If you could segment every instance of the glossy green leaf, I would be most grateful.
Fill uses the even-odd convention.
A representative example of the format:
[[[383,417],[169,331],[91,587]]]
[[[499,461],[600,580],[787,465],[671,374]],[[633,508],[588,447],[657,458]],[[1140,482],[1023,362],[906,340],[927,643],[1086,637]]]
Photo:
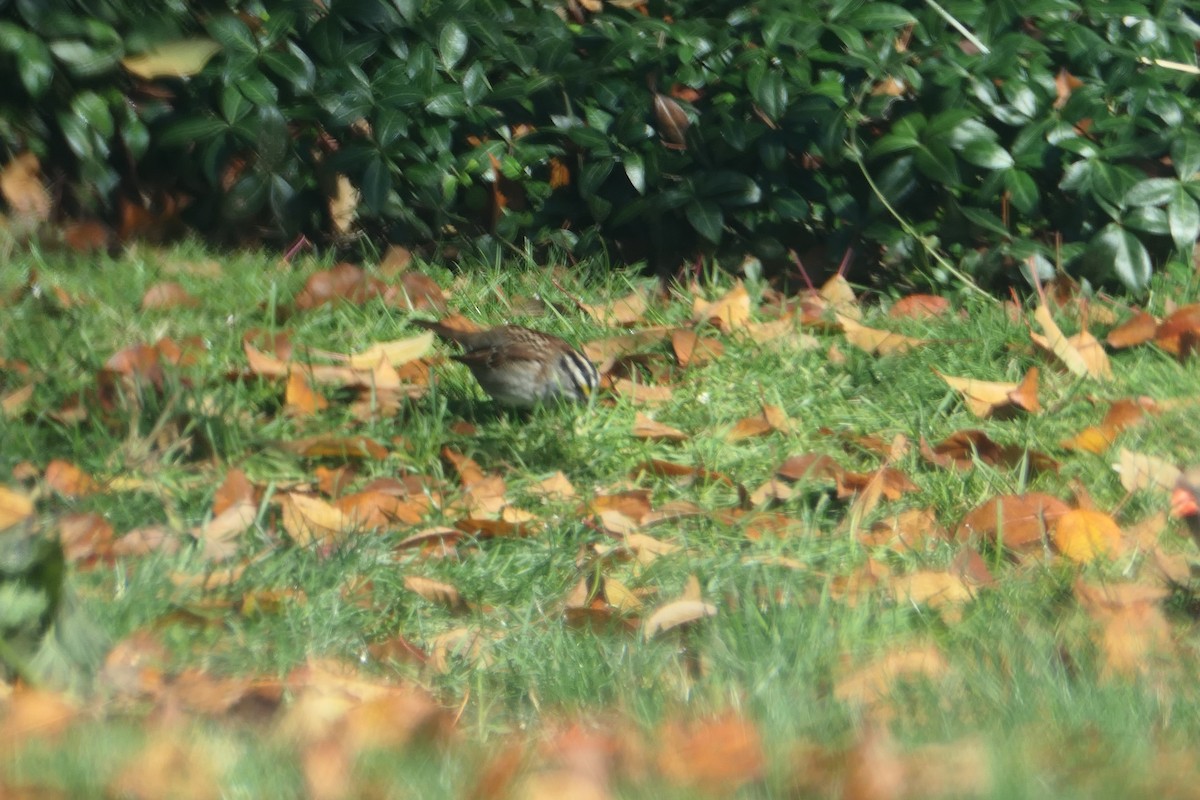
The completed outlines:
[[[1200,134],[1192,130],[1182,130],[1177,133],[1172,144],[1170,153],[1173,165],[1177,175],[1181,180],[1189,181],[1200,178]]]
[[[468,36],[462,25],[455,21],[451,21],[443,26],[438,36],[438,49],[439,55],[445,69],[450,70],[459,63],[465,54],[469,43]]]
[[[962,183],[954,153],[948,146],[938,143],[928,145],[923,145],[915,151],[915,162],[919,171],[929,178],[948,186],[957,186]]]
[[[311,60],[299,48],[285,50],[271,50],[263,53],[261,59],[263,65],[270,71],[287,83],[294,92],[303,94],[312,90],[316,79],[316,70]]]
[[[714,202],[706,200],[695,200],[687,204],[684,210],[686,218],[695,231],[711,242],[719,243],[722,237],[724,218],[720,207]]]
[[[1200,233],[1200,208],[1195,199],[1179,184],[1166,208],[1171,237],[1176,247],[1186,253],[1190,254]]]
[[[205,26],[208,32],[222,47],[235,53],[254,54],[258,52],[258,45],[254,35],[242,20],[230,13],[209,18]]]
[[[646,190],[645,173],[645,168],[643,160],[640,156],[634,153],[629,153],[622,159],[625,172],[628,179],[633,187],[639,194],[644,195]]]
[[[1038,208],[1040,196],[1036,182],[1029,173],[1014,168],[1005,173],[1005,188],[1008,192],[1010,200],[1014,208],[1025,214],[1031,214]]]
[[[1142,291],[1147,285],[1153,272],[1149,253],[1136,236],[1115,223],[1110,223],[1091,240],[1085,258],[1098,270],[1116,276],[1130,291]]]
[[[964,145],[959,152],[963,159],[967,162],[985,169],[994,170],[1006,169],[1013,166],[1012,156],[1001,146],[994,142],[977,139]]]
[[[1163,205],[1170,200],[1179,184],[1176,180],[1164,178],[1150,178],[1139,182],[1129,189],[1124,198],[1125,205],[1134,207]]]

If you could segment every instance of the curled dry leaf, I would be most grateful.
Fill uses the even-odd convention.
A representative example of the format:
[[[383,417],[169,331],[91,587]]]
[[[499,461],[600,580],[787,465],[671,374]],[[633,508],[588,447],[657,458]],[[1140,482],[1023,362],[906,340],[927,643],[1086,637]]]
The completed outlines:
[[[986,418],[993,415],[1021,410],[1037,414],[1040,410],[1037,394],[1037,384],[1039,373],[1036,368],[1031,368],[1020,383],[986,381],[945,375],[938,371],[934,371],[950,388],[961,393],[969,411],[977,417]]]
[[[249,530],[257,517],[257,506],[250,500],[242,500],[225,509],[206,524],[192,529],[191,534],[201,545],[203,559],[210,561],[222,561],[235,555],[239,547],[242,534]]]
[[[897,550],[923,550],[927,542],[945,541],[950,539],[949,533],[939,522],[933,510],[929,508],[916,508],[906,510],[874,524],[869,531],[860,536],[860,541],[867,546],[887,546]]]
[[[716,605],[698,600],[675,600],[658,607],[645,621],[643,629],[643,637],[647,640],[665,632],[686,626],[707,618],[714,617],[717,613]]]
[[[1058,471],[1060,464],[1048,455],[1015,445],[1001,445],[993,441],[983,430],[963,430],[952,434],[937,445],[930,446],[922,437],[920,451],[926,460],[940,467],[966,471],[974,468],[976,459],[989,465],[1004,468],[1014,468],[1027,459],[1031,472]]]
[[[295,299],[296,309],[309,310],[338,301],[344,301],[358,306],[370,299],[383,296],[388,288],[377,278],[368,275],[358,266],[347,263],[340,263],[331,269],[315,273],[307,281],[304,288]]]
[[[729,486],[733,486],[733,481],[725,474],[708,470],[700,466],[692,466],[659,459],[651,459],[638,465],[631,470],[630,475],[635,478],[643,474],[650,474],[673,478],[697,479],[722,483]]]
[[[1060,442],[1061,446],[1067,449],[1102,454],[1108,450],[1120,433],[1143,422],[1148,414],[1158,413],[1158,406],[1148,398],[1127,398],[1113,402],[1102,421],[1097,425],[1088,427],[1069,439]]]
[[[1115,350],[1136,346],[1148,342],[1154,338],[1158,328],[1158,320],[1150,314],[1144,311],[1138,311],[1130,319],[1109,331],[1106,337],[1106,343]]]
[[[653,441],[683,442],[689,438],[688,434],[670,426],[659,422],[640,412],[636,412],[633,430],[633,437]]]
[[[1031,332],[1031,338],[1038,344],[1053,354],[1073,375],[1100,380],[1108,380],[1112,378],[1111,364],[1100,343],[1086,330],[1072,337],[1065,336],[1054,320],[1049,308],[1041,303],[1035,311],[1035,318],[1046,335],[1040,336]]]
[[[893,578],[888,584],[897,602],[904,604],[923,605],[940,611],[947,622],[958,622],[961,618],[961,606],[974,599],[974,590],[960,575],[950,571],[921,570]]]
[[[633,333],[593,340],[583,344],[582,349],[585,355],[594,362],[600,363],[655,346],[672,335],[674,329],[662,326],[639,329]]]
[[[560,502],[572,500],[576,495],[576,491],[567,476],[560,470],[527,488],[528,493],[552,502]]]
[[[1195,351],[1200,343],[1200,304],[1191,304],[1179,308],[1168,316],[1159,326],[1154,338],[1155,343],[1164,350],[1178,357],[1183,358]]]
[[[719,340],[709,337],[700,337],[694,330],[680,329],[671,333],[672,346],[677,362],[681,368],[703,365],[721,357],[724,353],[724,346]]]
[[[1106,513],[1088,509],[1072,509],[1060,516],[1054,526],[1052,540],[1056,550],[1071,560],[1081,563],[1088,563],[1102,557],[1118,555],[1122,547],[1122,532],[1118,524]]]
[[[1001,495],[986,501],[965,516],[954,533],[954,539],[964,541],[974,536],[979,536],[1013,550],[1026,550],[1040,548],[1044,537],[1049,534],[1057,520],[1070,509],[1067,504],[1057,498],[1047,494],[1034,492],[1020,495]]]
[[[864,326],[845,314],[837,314],[835,316],[850,344],[872,355],[893,355],[902,354],[911,349],[927,344],[927,340],[920,339]]]
[[[793,482],[806,481],[813,481],[836,482],[840,481],[845,471],[843,467],[834,459],[828,455],[816,453],[807,453],[788,458],[776,471],[777,476]]]
[[[732,289],[719,299],[709,303],[697,297],[693,303],[692,321],[699,323],[709,322],[723,332],[728,333],[736,329],[744,327],[749,323],[751,303],[750,295],[742,282],[738,281]]]

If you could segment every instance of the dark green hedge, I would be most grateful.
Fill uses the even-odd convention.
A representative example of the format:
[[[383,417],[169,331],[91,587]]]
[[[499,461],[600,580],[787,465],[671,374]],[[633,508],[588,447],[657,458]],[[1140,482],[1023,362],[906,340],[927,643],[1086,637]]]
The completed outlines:
[[[374,237],[417,243],[447,239],[550,243],[581,253],[600,247],[666,264],[714,250],[783,260],[789,251],[824,252],[836,263],[849,250],[859,264],[944,276],[960,272],[983,282],[1012,277],[1023,263],[1060,264],[1075,274],[1141,289],[1156,262],[1191,254],[1200,226],[1200,79],[1193,73],[1200,28],[1185,0],[1063,0],[833,1],[604,3],[525,0],[334,0],[266,0],[257,2],[0,0],[0,68],[19,78],[0,88],[0,157],[31,148],[74,180],[73,200],[83,206],[110,203],[116,193],[187,192],[194,225],[228,235],[329,235],[328,199],[336,174],[347,175],[359,190],[358,224]],[[143,81],[126,73],[119,60],[163,42],[210,36],[221,48],[199,75]]]

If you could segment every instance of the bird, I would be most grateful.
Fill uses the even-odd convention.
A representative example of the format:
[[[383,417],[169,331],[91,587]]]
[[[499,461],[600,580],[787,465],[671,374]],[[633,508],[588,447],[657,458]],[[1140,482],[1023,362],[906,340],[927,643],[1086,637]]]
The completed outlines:
[[[557,401],[586,402],[597,387],[600,377],[596,368],[586,357],[564,340],[554,335],[517,325],[506,325],[474,331],[464,331],[440,321],[413,319],[413,323],[461,346],[464,352],[451,357],[467,366],[485,392],[502,405],[522,409]]]

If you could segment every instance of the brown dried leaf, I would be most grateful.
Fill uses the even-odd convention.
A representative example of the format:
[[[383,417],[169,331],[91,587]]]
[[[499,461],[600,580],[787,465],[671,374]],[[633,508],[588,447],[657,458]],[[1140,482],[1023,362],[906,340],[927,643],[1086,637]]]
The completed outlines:
[[[301,546],[322,545],[331,544],[341,539],[354,527],[339,508],[316,497],[295,493],[286,493],[276,496],[275,501],[282,509],[282,523],[285,530],[295,543]]]
[[[1074,585],[1074,592],[1082,607],[1102,628],[1093,635],[1106,661],[1101,676],[1107,679],[1149,677],[1158,671],[1163,658],[1175,655],[1169,624],[1158,605],[1170,592],[1166,587],[1153,587],[1137,584],[1119,584],[1091,585],[1079,580]]]
[[[1014,550],[1028,550],[1040,547],[1044,536],[1050,534],[1055,522],[1070,509],[1064,502],[1050,495],[1035,492],[1018,495],[1001,495],[986,501],[965,516],[954,533],[954,538],[959,541],[965,541],[976,535]]]
[[[178,282],[159,282],[148,288],[141,301],[141,307],[143,311],[154,310],[167,310],[177,308],[191,308],[196,307],[201,303],[198,299],[188,293]]]
[[[384,296],[387,286],[377,278],[368,275],[358,266],[347,263],[340,263],[331,269],[315,273],[307,281],[304,288],[295,299],[295,307],[300,310],[310,310],[329,303],[344,301],[358,306],[373,298]]]
[[[208,561],[219,562],[234,556],[239,548],[242,534],[251,528],[257,517],[257,505],[251,500],[243,499],[227,507],[206,524],[192,529],[191,534],[201,545],[203,558]]]
[[[1111,365],[1099,342],[1086,331],[1069,338],[1065,336],[1054,320],[1049,308],[1044,304],[1039,304],[1034,315],[1045,334],[1044,338],[1031,332],[1031,338],[1041,346],[1048,350],[1074,375],[1100,380],[1108,380],[1112,378]]]
[[[647,299],[645,293],[640,291],[636,291],[608,303],[595,305],[582,304],[582,309],[602,324],[610,326],[629,326],[641,320],[647,308]]]
[[[943,316],[950,310],[950,303],[948,299],[940,296],[921,294],[913,294],[900,299],[888,311],[889,316],[896,318],[931,319]]]
[[[634,405],[657,405],[670,401],[673,395],[669,386],[650,385],[643,383],[636,383],[630,380],[622,378],[612,381],[613,394],[625,398]]]
[[[73,498],[83,497],[98,491],[99,487],[93,478],[73,463],[56,458],[47,465],[44,478],[46,485],[51,489],[66,497]]]
[[[43,184],[38,158],[31,152],[26,151],[13,158],[0,172],[0,192],[13,215],[22,225],[31,227],[49,219],[52,208],[52,202],[50,194]]]
[[[329,401],[323,396],[315,392],[312,388],[301,369],[294,369],[289,372],[286,386],[284,411],[288,416],[298,419],[314,416],[329,407]]]
[[[893,649],[856,668],[842,669],[834,687],[834,696],[842,702],[858,706],[873,707],[885,700],[898,683],[924,680],[936,684],[945,678],[950,669],[949,663],[939,648],[932,644],[914,644],[906,647]]]
[[[1155,342],[1159,347],[1175,356],[1183,358],[1195,351],[1200,343],[1200,304],[1189,304],[1181,307],[1168,315],[1159,326],[1154,338]]]
[[[646,439],[652,441],[660,441],[678,442],[687,441],[689,435],[677,429],[659,422],[637,411],[633,428],[633,437],[641,439]]]
[[[657,765],[664,777],[672,783],[708,794],[732,796],[743,786],[763,780],[766,770],[766,758],[762,739],[757,729],[751,722],[733,714],[709,720],[666,724],[656,737],[658,744]]]
[[[872,355],[897,355],[928,343],[927,341],[887,331],[867,327],[843,314],[836,314],[836,318],[845,334],[847,342]]]
[[[1020,383],[986,381],[944,375],[939,371],[933,370],[950,388],[961,393],[969,411],[977,417],[986,418],[997,412],[1008,411],[1017,408],[1036,413],[1040,410],[1036,389],[1038,374],[1037,368],[1031,368]]]
[[[707,322],[713,324],[721,331],[727,333],[733,330],[744,327],[749,323],[751,306],[750,296],[743,283],[739,281],[726,294],[714,301],[708,303],[700,298],[694,299],[692,321],[699,323]]]
[[[673,350],[680,367],[699,366],[712,361],[724,355],[724,346],[719,340],[709,337],[699,337],[694,331],[686,329],[679,329],[672,332],[671,337]]]
[[[686,134],[692,123],[681,105],[669,96],[655,92],[653,99],[653,108],[656,124],[656,130],[665,142],[678,148],[682,149],[686,147]]]
[[[404,578],[404,587],[431,602],[445,607],[453,613],[457,613],[467,610],[468,606],[457,589],[448,583],[422,577],[409,575]]]
[[[1130,319],[1109,331],[1106,337],[1106,343],[1114,349],[1119,350],[1139,345],[1148,342],[1154,338],[1158,328],[1158,320],[1152,315],[1144,311],[1138,311]]]
[[[387,458],[389,452],[385,446],[366,436],[342,436],[331,434],[318,434],[313,436],[276,443],[281,449],[304,458],[329,458],[383,460]]]

